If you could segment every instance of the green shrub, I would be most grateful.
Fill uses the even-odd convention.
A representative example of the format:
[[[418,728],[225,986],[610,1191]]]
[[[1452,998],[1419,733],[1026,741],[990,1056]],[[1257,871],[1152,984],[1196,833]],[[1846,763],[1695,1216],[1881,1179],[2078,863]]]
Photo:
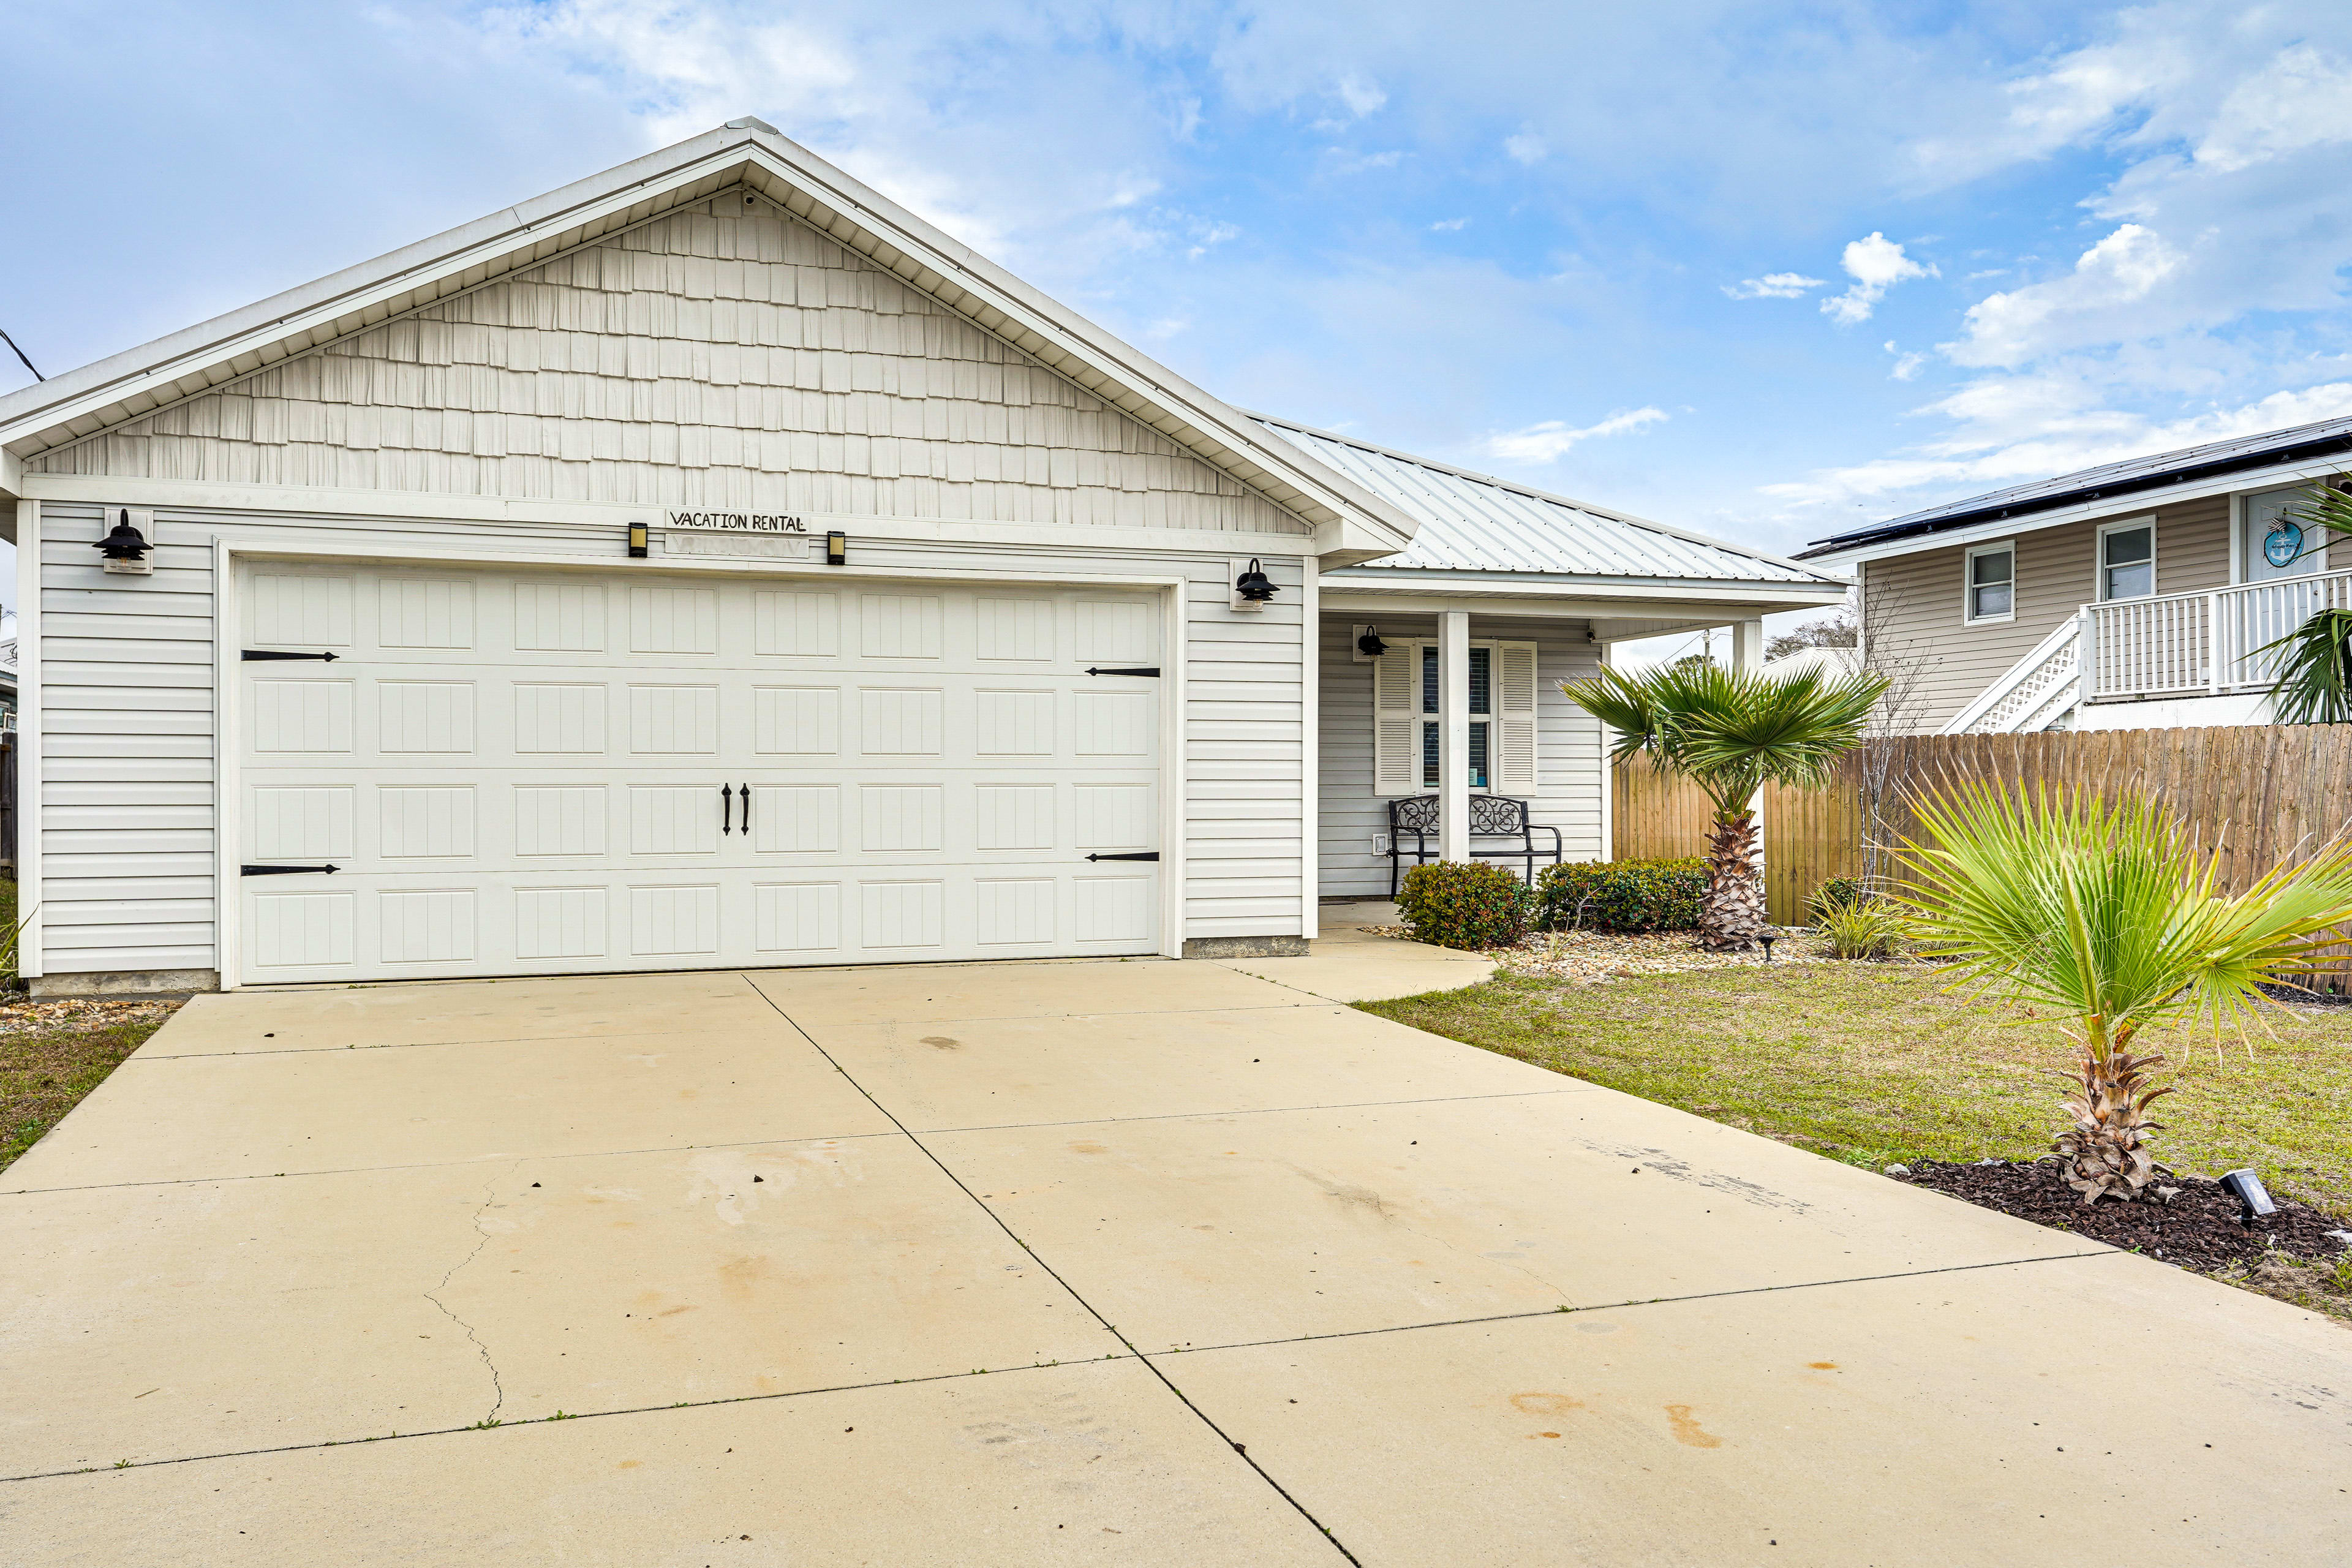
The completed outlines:
[[[1436,862],[1412,867],[1404,877],[1397,904],[1402,922],[1415,940],[1444,947],[1475,951],[1513,945],[1526,935],[1534,913],[1533,892],[1508,870],[1494,864]]]
[[[1819,923],[1832,909],[1856,907],[1867,901],[1869,895],[1862,882],[1853,878],[1842,877],[1830,879],[1816,889],[1807,902],[1808,910]]]
[[[1581,929],[1618,932],[1694,930],[1697,927],[1700,905],[1709,881],[1705,861],[1696,858],[1564,863],[1545,868],[1538,877],[1539,928],[1549,931]]]
[[[1884,900],[1864,899],[1854,902],[1824,904],[1817,909],[1818,925],[1829,940],[1833,957],[1845,960],[1885,960],[1897,956],[1903,950],[1906,931],[1905,920],[1895,905]]]

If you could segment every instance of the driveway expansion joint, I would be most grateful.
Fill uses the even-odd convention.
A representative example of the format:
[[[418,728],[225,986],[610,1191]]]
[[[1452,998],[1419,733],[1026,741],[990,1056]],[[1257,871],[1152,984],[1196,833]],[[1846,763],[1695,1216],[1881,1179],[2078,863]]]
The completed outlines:
[[[1076,1289],[909,1128],[839,1063],[816,1039],[770,996],[768,1004],[883,1115],[888,1118],[950,1183],[954,1185],[1087,1313],[1111,1335],[1189,1411],[1355,1568],[1362,1568],[1361,1563],[1336,1534],[1240,1444],[1176,1385],[1165,1372]]]

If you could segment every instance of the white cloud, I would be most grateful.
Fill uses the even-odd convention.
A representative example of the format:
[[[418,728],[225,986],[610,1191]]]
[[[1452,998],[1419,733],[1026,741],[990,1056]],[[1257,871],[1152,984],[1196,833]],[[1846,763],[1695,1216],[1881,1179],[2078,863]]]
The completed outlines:
[[[1923,410],[1954,418],[1959,426],[1952,435],[1895,456],[1824,470],[1797,481],[1762,486],[1762,492],[1799,511],[1854,501],[1879,502],[1876,510],[1892,511],[1885,498],[1911,494],[1917,505],[1933,496],[1959,496],[2134,458],[2352,415],[2352,382],[2337,382],[2275,394],[2242,405],[2165,420],[2081,402],[2078,389],[2056,378],[2001,377],[1978,383]]]
[[[1887,353],[1898,354],[1890,374],[1895,380],[1908,382],[1914,380],[1928,357],[1924,352],[1898,353],[1896,342],[1890,341],[1884,345]]]
[[[1823,300],[1820,309],[1840,325],[1854,325],[1869,319],[1878,302],[1894,284],[1908,279],[1938,275],[1936,267],[1908,258],[1902,244],[1887,240],[1882,233],[1875,232],[1845,247],[1841,262],[1845,271],[1856,280],[1843,294]]]
[[[1335,89],[1354,118],[1360,119],[1370,115],[1385,105],[1388,96],[1377,82],[1352,73],[1340,77]]]
[[[1505,139],[1503,145],[1507,155],[1520,164],[1531,166],[1540,163],[1548,156],[1549,149],[1544,138],[1530,132],[1521,132]]]
[[[2228,174],[2310,147],[2352,142],[2352,91],[2347,89],[2352,68],[2305,43],[2281,51],[2263,71],[2239,84],[2224,100],[2194,154],[2197,165]]]
[[[1485,455],[1506,461],[1543,464],[1556,461],[1576,445],[1589,439],[1633,432],[1670,418],[1666,413],[1653,405],[1615,413],[1592,426],[1572,429],[1562,421],[1544,421],[1517,431],[1489,435],[1479,446]]]
[[[2184,257],[2159,234],[2137,224],[2125,224],[2080,255],[2072,272],[2058,279],[1989,296],[1967,310],[1963,340],[1946,348],[1957,362],[1975,365],[2017,365],[2083,341],[2087,333],[2092,341],[2111,341],[2147,323],[2136,310],[2118,319],[2118,313],[2137,306],[2182,267]]]
[[[1243,232],[1237,226],[1223,222],[1215,222],[1198,231],[1195,243],[1187,249],[1186,256],[1188,260],[1199,260],[1215,247],[1238,237]]]
[[[1810,289],[1826,286],[1826,280],[1793,272],[1779,272],[1744,280],[1735,285],[1724,286],[1722,291],[1733,300],[1749,300],[1766,298],[1792,299],[1801,297]]]
[[[1472,220],[1466,216],[1433,222],[1429,226],[1431,231],[1443,233],[1462,231]]]

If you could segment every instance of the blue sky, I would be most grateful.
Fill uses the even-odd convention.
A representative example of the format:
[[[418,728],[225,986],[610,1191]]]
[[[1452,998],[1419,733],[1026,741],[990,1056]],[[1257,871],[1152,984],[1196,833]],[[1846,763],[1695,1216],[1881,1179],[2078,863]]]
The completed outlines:
[[[564,183],[744,112],[760,115],[1230,400],[1779,551],[1875,517],[2116,457],[2351,413],[2352,5],[2326,5],[1803,4],[1166,5],[1146,0],[841,4],[89,4],[11,6],[12,107],[0,133],[12,244],[0,247],[0,323],[52,374]]]

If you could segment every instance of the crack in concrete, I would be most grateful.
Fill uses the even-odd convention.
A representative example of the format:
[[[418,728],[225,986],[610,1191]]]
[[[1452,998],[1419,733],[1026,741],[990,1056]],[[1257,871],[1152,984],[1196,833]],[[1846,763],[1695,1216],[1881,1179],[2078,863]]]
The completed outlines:
[[[456,1274],[473,1262],[487,1246],[492,1233],[482,1228],[481,1219],[496,1203],[495,1182],[485,1192],[484,1200],[474,1215],[472,1222],[478,1235],[477,1246],[463,1258],[452,1265],[436,1286],[424,1293],[424,1297],[462,1331],[476,1348],[492,1381],[494,1396],[491,1407],[484,1419],[485,1426],[497,1421],[503,1403],[503,1383],[488,1347],[470,1324],[455,1313],[436,1293],[447,1288]]]

